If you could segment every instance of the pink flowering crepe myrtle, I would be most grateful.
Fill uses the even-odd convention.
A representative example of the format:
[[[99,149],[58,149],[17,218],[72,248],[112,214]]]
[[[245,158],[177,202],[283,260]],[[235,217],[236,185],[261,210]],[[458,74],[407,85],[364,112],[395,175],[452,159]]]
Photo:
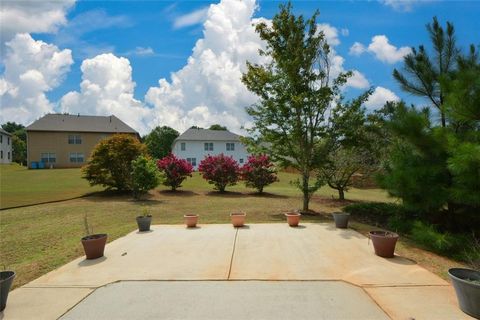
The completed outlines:
[[[274,165],[270,160],[268,156],[269,155],[261,154],[259,155],[253,155],[249,156],[247,161],[244,165],[241,170],[241,176],[242,180],[244,180],[247,187],[255,188],[259,193],[263,193],[264,187],[274,182],[278,181],[277,171]]]
[[[221,192],[225,192],[226,186],[231,186],[236,184],[240,178],[240,168],[237,162],[231,156],[225,156],[222,152],[221,154],[212,156],[210,155],[205,157],[200,163],[198,169],[204,179],[208,181],[209,184],[214,184],[216,189]]]
[[[159,170],[163,173],[165,177],[163,185],[171,187],[171,190],[174,191],[178,188],[181,187],[181,183],[188,177],[192,177],[193,166],[184,159],[177,158],[174,154],[170,153],[170,154],[163,158],[157,161],[157,166]]]

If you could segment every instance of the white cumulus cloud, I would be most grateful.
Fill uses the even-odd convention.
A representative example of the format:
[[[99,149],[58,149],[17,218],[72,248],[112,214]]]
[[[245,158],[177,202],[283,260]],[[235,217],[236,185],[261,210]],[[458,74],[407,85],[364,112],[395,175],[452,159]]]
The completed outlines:
[[[379,60],[386,63],[391,64],[397,63],[403,59],[403,57],[411,53],[411,48],[406,46],[398,48],[390,43],[388,38],[384,35],[377,35],[372,38],[371,43],[366,47],[362,44],[356,41],[350,48],[349,53],[352,55],[358,56],[364,53],[364,52],[368,52],[372,54]]]
[[[377,86],[372,94],[369,98],[365,103],[365,107],[366,106],[368,110],[373,110],[378,109],[384,106],[386,102],[391,101],[399,101],[400,99],[395,93],[388,89],[380,86]]]
[[[6,54],[3,60],[5,68],[4,73],[0,79],[0,89],[1,109],[0,119],[2,122],[9,121],[13,121],[21,123],[28,123],[40,116],[46,113],[53,111],[54,106],[47,98],[45,93],[59,86],[70,69],[73,62],[70,49],[61,50],[54,45],[39,41],[34,40],[29,34],[17,34],[13,39],[6,43]]]
[[[83,61],[81,66],[82,76],[82,81],[80,85],[80,91],[72,91],[63,96],[60,102],[62,112],[98,115],[109,115],[114,114],[125,122],[130,125],[143,134],[149,131],[145,124],[146,120],[150,116],[151,110],[143,105],[141,101],[135,99],[133,95],[135,84],[132,79],[132,69],[128,59],[116,56],[110,53],[99,55],[91,59],[87,59]]]
[[[67,23],[66,15],[68,11],[74,4],[76,0],[59,0],[57,1],[2,1],[0,8],[0,18],[1,24],[0,33],[2,41],[2,50],[6,49],[4,48],[3,43],[13,38],[16,33],[49,33],[56,32],[59,27]]]

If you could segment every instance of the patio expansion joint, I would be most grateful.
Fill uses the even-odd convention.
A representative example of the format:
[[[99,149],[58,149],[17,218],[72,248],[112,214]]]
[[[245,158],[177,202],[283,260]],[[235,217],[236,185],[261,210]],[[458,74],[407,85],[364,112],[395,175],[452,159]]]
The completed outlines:
[[[238,234],[239,228],[236,228],[235,234],[232,251],[229,268],[227,278],[227,280],[230,280],[231,273],[232,269],[234,256],[235,252],[236,245]]]

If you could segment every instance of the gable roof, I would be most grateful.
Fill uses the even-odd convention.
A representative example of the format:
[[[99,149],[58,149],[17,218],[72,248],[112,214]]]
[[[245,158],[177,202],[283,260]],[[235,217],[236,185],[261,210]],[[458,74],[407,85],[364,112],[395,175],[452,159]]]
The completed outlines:
[[[118,133],[134,133],[138,135],[137,131],[136,131],[125,123],[113,115],[109,116],[91,116],[81,115],[59,114],[47,114],[26,127],[26,131],[59,131],[82,132]]]
[[[186,140],[191,141],[240,141],[240,136],[236,134],[229,131],[219,130],[200,129],[194,128],[190,128],[183,133],[174,140],[177,141],[182,141]]]
[[[0,133],[6,135],[11,136],[13,135],[2,128],[0,126]]]

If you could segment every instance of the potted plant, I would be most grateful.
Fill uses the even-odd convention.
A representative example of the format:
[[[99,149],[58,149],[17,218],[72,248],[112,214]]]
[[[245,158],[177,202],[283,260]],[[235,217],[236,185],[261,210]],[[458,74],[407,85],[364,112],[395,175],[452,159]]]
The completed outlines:
[[[150,231],[150,227],[152,218],[152,215],[148,214],[148,210],[145,208],[141,211],[143,212],[142,215],[136,217],[136,221],[138,226],[139,231],[142,232],[146,231]]]
[[[195,228],[197,224],[198,220],[198,215],[194,214],[185,214],[184,217],[185,223],[188,228]]]
[[[81,239],[84,248],[86,259],[94,259],[102,257],[104,254],[104,250],[107,239],[107,234],[93,234],[93,230],[89,227],[87,215],[85,215],[84,220],[84,224],[86,236]]]
[[[245,222],[246,214],[245,212],[239,212],[235,213],[230,213],[231,221],[234,227],[243,227]]]
[[[457,296],[458,302],[461,310],[467,314],[475,318],[480,319],[480,243],[478,239],[474,245],[471,261],[472,269],[460,268],[452,268],[448,270],[449,277],[450,277]]]
[[[333,212],[332,215],[334,219],[336,228],[347,228],[350,214],[349,213],[341,212]]]
[[[300,219],[301,215],[300,213],[296,212],[293,212],[289,213],[285,213],[285,215],[287,219],[287,223],[292,227],[297,227],[299,224]]]
[[[0,312],[4,310],[6,306],[8,296],[11,286],[16,275],[14,271],[1,271],[0,274]]]
[[[372,241],[374,248],[375,254],[381,257],[390,258],[394,257],[394,252],[397,240],[399,236],[396,233],[388,231],[370,231],[369,236]]]

